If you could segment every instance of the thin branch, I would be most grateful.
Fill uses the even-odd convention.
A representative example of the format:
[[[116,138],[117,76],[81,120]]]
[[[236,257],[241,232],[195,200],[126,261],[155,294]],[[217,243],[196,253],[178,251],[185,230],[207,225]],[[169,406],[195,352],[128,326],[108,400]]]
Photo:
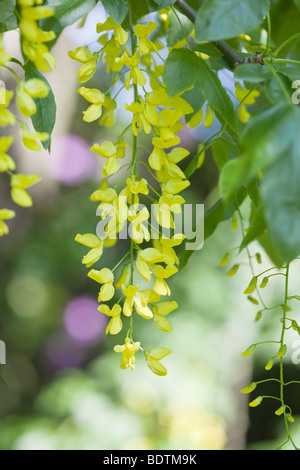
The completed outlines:
[[[227,61],[231,67],[235,67],[242,64],[248,62],[248,59],[242,56],[237,52],[223,40],[217,41],[211,41],[211,43],[217,47],[224,55]],[[195,24],[196,18],[196,13],[193,8],[192,8],[183,0],[176,0],[175,6],[191,21]]]

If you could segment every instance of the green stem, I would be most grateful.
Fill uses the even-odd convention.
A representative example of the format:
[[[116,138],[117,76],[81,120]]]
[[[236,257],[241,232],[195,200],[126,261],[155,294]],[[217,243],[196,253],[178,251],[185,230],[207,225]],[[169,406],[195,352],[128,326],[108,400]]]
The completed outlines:
[[[283,309],[282,324],[282,331],[281,333],[280,344],[282,348],[284,344],[287,316],[286,315],[288,303],[288,295],[289,277],[290,265],[288,264],[286,268],[285,289]],[[285,406],[284,397],[284,379],[283,360],[283,356],[280,359],[280,399],[282,406]],[[295,449],[297,448],[290,434],[287,416],[284,413],[284,418],[285,426],[288,438],[288,441],[290,441]]]
[[[270,57],[269,58],[264,60],[264,62],[267,66],[267,63],[271,63],[286,64],[291,64],[300,65],[300,61],[292,59],[286,59]]]

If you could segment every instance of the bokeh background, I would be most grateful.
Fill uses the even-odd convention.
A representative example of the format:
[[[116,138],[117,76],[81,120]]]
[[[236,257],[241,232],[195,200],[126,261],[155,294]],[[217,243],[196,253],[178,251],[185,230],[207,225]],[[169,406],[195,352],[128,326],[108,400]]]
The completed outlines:
[[[202,249],[192,256],[188,265],[171,280],[172,299],[178,302],[179,308],[168,317],[173,327],[173,332],[163,333],[142,319],[135,322],[135,336],[150,348],[163,345],[174,352],[163,361],[169,371],[167,377],[156,377],[146,366],[142,357],[137,356],[136,371],[119,369],[120,358],[113,350],[113,346],[123,341],[123,336],[113,337],[104,335],[107,319],[97,311],[97,285],[87,277],[81,259],[86,249],[73,241],[77,233],[96,232],[96,206],[88,200],[101,181],[101,162],[89,149],[93,143],[113,139],[128,125],[130,117],[123,109],[123,103],[131,100],[121,92],[116,122],[113,130],[82,122],[82,113],[87,104],[77,93],[77,64],[67,56],[68,50],[87,44],[96,51],[95,23],[101,20],[102,11],[98,8],[88,19],[84,27],[79,29],[77,25],[67,28],[54,48],[57,66],[47,77],[56,97],[57,117],[50,153],[25,151],[17,139],[12,150],[19,172],[41,174],[42,181],[30,190],[35,205],[29,209],[16,208],[10,200],[8,178],[2,174],[0,180],[1,207],[13,208],[17,214],[10,224],[10,235],[0,239],[0,339],[6,342],[6,365],[0,365],[0,449],[108,449],[113,450],[136,449],[162,450],[189,449],[213,450],[234,449],[273,449],[285,440],[283,420],[273,415],[278,405],[271,400],[253,410],[248,407],[249,397],[240,393],[241,389],[254,380],[269,377],[264,368],[268,358],[277,353],[269,346],[261,347],[247,359],[240,354],[253,342],[280,338],[280,313],[275,311],[267,314],[260,323],[254,321],[258,309],[248,302],[243,293],[251,277],[242,255],[238,258],[242,265],[237,276],[230,280],[218,263],[228,249],[240,243],[240,229],[233,234],[230,221],[221,224]],[[188,203],[204,203],[207,209],[217,198],[218,171],[209,153],[203,167],[192,178],[192,187],[184,192]],[[182,142],[193,154],[202,140],[218,129],[216,124],[208,131],[202,125],[192,131],[186,128],[181,133]],[[105,251],[98,266],[114,266],[127,250],[127,241]],[[274,279],[265,296],[270,303],[280,301],[283,294],[282,279]],[[100,66],[89,87],[97,86],[104,92],[110,85],[104,67]],[[14,57],[19,55],[18,33],[11,32],[5,35],[6,48]],[[290,385],[288,399],[296,417],[300,414],[299,389]],[[292,348],[286,358],[287,379],[299,378],[299,365],[292,363]],[[278,386],[270,385],[264,387],[264,394],[278,394]],[[292,427],[294,439],[299,442],[300,430],[297,421]],[[255,268],[261,271],[269,267],[269,261],[262,252],[263,266]],[[229,88],[233,88],[232,78],[226,73],[223,77]],[[16,85],[9,76],[4,76],[10,89]],[[297,272],[290,290],[297,292]],[[140,176],[149,177],[147,170],[140,167]],[[147,159],[147,153],[142,149],[138,159]],[[250,247],[254,255],[260,247]],[[298,339],[291,334],[290,343]],[[274,376],[279,373],[274,365]]]

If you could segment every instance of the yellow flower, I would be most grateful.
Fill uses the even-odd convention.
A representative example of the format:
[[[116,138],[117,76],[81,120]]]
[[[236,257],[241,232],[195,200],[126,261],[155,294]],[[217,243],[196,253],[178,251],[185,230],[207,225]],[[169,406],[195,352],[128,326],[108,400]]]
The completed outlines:
[[[126,104],[124,106],[125,110],[132,112],[134,115],[132,122],[132,132],[136,137],[138,134],[138,129],[143,130],[146,134],[150,134],[152,129],[151,124],[157,125],[158,120],[158,116],[157,112],[151,114],[146,112],[145,104],[142,102],[137,103],[133,102],[130,105]]]
[[[174,265],[168,266],[164,268],[164,267],[160,265],[156,265],[153,271],[155,278],[153,289],[153,290],[160,295],[164,296],[167,295],[169,296],[171,293],[170,289],[165,280],[166,279],[170,277],[178,271],[178,270]]]
[[[22,139],[23,145],[30,150],[34,151],[38,151],[41,150],[41,146],[39,145],[38,141],[43,142],[48,140],[49,138],[49,134],[44,132],[32,132],[28,130],[27,126],[23,123],[20,127],[20,132]]]
[[[158,347],[151,351],[152,352],[146,351],[144,353],[148,366],[153,373],[160,376],[164,376],[167,374],[167,370],[159,361],[171,353],[171,350],[163,347]]]
[[[208,128],[212,126],[214,121],[214,114],[212,109],[210,105],[207,105],[206,111],[206,115],[204,123],[204,127]]]
[[[179,246],[184,240],[185,236],[181,234],[175,234],[172,238],[168,238],[164,235],[159,239],[153,240],[153,244],[156,249],[164,255],[164,260],[166,264],[170,266],[170,265],[179,264],[179,262],[178,258],[174,249],[175,246]]]
[[[148,184],[146,179],[144,178],[138,180],[133,176],[129,177],[131,178],[127,178],[126,183],[126,187],[121,191],[120,195],[122,195],[126,196],[129,204],[137,204],[139,203],[139,199],[138,194],[142,194],[145,195],[149,194]]]
[[[167,228],[174,228],[174,222],[172,214],[180,214],[182,210],[181,206],[185,201],[182,196],[176,195],[168,194],[160,197],[158,203],[154,205],[153,210],[154,208],[154,214],[157,221],[162,227]]]
[[[148,224],[144,226],[144,222],[148,221],[149,217],[149,212],[147,208],[143,207],[141,211],[137,212],[138,204],[134,204],[129,208],[128,213],[128,219],[130,222],[129,230],[129,234],[132,240],[139,244],[144,242],[144,240],[149,241],[150,239],[150,233],[147,227]]]
[[[199,111],[195,113],[191,119],[190,119],[188,123],[188,127],[193,128],[197,127],[202,122],[203,116],[203,111],[201,108]]]
[[[20,31],[22,35],[23,36],[29,41],[33,43],[38,43],[43,42],[41,43],[52,41],[56,36],[54,32],[52,31],[44,31],[39,28],[37,23],[33,20],[25,18],[21,18],[19,25]]]
[[[0,126],[5,126],[11,124],[11,125],[15,124],[16,120],[15,116],[7,109],[13,96],[13,91],[10,91],[3,87],[0,87]]]
[[[160,262],[164,262],[165,258],[164,254],[163,254],[158,250],[154,248],[147,248],[138,252],[136,262],[136,266],[138,271],[143,278],[145,280],[149,282],[151,279],[151,275],[152,273],[150,269],[149,265],[154,265]]]
[[[92,103],[87,110],[83,112],[84,118],[83,116],[83,121],[88,122],[93,122],[101,116],[102,112],[102,107],[104,103],[105,98],[103,93],[102,93],[97,89],[89,89],[82,86],[78,91],[80,95],[84,97],[88,102]]]
[[[97,53],[93,53],[88,49],[85,45],[84,47],[79,47],[72,51],[68,52],[69,57],[84,64],[81,67],[78,71],[78,81],[81,83],[85,83],[95,74],[97,66]]]
[[[238,117],[240,121],[240,122],[244,124],[248,122],[251,116],[251,115],[248,111],[245,105],[243,104],[242,103],[239,107],[238,113]]]
[[[11,210],[5,209],[1,209],[0,212],[0,236],[2,236],[9,233],[9,229],[7,225],[4,221],[4,220],[11,219],[15,217],[15,212]]]
[[[34,20],[38,20],[48,18],[54,15],[54,10],[46,6],[41,5],[43,6],[31,6],[22,8],[21,13],[23,18]]]
[[[140,53],[140,54],[144,55],[148,54],[152,51],[156,51],[157,49],[154,43],[148,38],[153,31],[157,26],[158,24],[150,21],[147,25],[138,24],[134,26],[134,31],[135,35],[139,38],[138,49]]]
[[[127,279],[128,274],[130,266],[129,262],[128,264],[125,264],[123,268],[119,278],[118,279],[115,283],[115,289],[122,288],[123,284],[124,286]]]
[[[24,54],[30,61],[34,63],[37,69],[44,72],[48,72],[55,68],[56,64],[55,58],[53,56],[49,51],[49,49],[44,43],[38,42],[37,43],[28,41],[27,39],[23,38],[22,44],[22,48],[24,52]]]
[[[130,285],[126,287],[122,286],[122,291],[126,298],[123,305],[123,311],[124,315],[128,317],[132,315],[133,307],[134,307],[137,313],[141,316],[146,319],[150,319],[154,316],[147,304],[147,300],[142,292],[138,292],[139,287]]]
[[[112,188],[108,188],[102,189],[100,186],[100,188],[93,192],[90,198],[92,202],[93,201],[99,201],[107,203],[112,203],[117,197],[117,192]]]
[[[116,62],[116,58],[120,57],[122,50],[118,41],[114,38],[108,39],[106,35],[102,35],[97,41],[104,46],[103,50],[98,57],[104,56],[104,59],[107,64],[106,72],[109,73],[112,71],[117,72],[121,70],[124,65]]]
[[[255,90],[251,91],[247,89],[243,89],[240,83],[236,83],[236,87],[235,94],[238,100],[244,104],[245,105],[251,105],[255,104],[256,100],[256,98],[260,95],[259,91]]]
[[[101,32],[113,30],[114,32],[114,36],[116,40],[119,44],[123,45],[127,42],[128,38],[128,33],[120,26],[122,25],[117,25],[111,17],[110,17],[103,23],[98,23],[97,26],[97,33],[101,33]]]
[[[256,100],[256,98],[260,95],[259,91],[255,90],[251,91],[247,89],[243,89],[240,83],[236,83],[236,87],[235,94],[240,103],[238,114],[238,115],[240,122],[244,124],[247,123],[251,116],[246,107],[246,105],[251,105],[255,104]]]
[[[106,95],[105,94],[104,99],[103,107],[105,111],[101,116],[99,122],[99,124],[104,126],[106,127],[110,127],[114,124],[115,120],[115,110],[117,107],[115,100],[110,97],[110,96]]]
[[[92,248],[88,253],[88,254],[84,256],[82,260],[82,264],[86,264],[86,267],[89,267],[96,263],[99,260],[103,253],[103,247],[104,243],[103,239],[99,239],[96,235],[92,234],[88,234],[80,235],[82,234],[77,234],[75,238],[75,241],[84,245],[88,247]]]
[[[142,86],[146,84],[147,80],[143,73],[139,68],[138,66],[140,62],[140,57],[137,51],[133,56],[129,56],[125,51],[122,56],[118,58],[115,59],[117,63],[122,64],[130,68],[130,71],[126,79],[125,84],[126,89],[129,90],[130,83],[131,79],[133,83],[134,84]]]
[[[99,311],[104,314],[110,317],[111,317],[111,319],[108,324],[106,330],[106,334],[110,333],[111,335],[115,335],[119,333],[122,329],[123,325],[121,318],[121,314],[122,310],[120,305],[119,304],[115,304],[111,309],[106,305],[105,304],[101,304],[98,308]]]
[[[114,174],[120,169],[120,165],[117,160],[117,148],[111,141],[107,141],[102,144],[101,148],[97,143],[93,145],[90,150],[95,153],[106,159],[103,169],[102,173],[103,177]]]
[[[20,206],[24,207],[28,207],[32,206],[32,200],[26,189],[31,186],[40,181],[40,176],[36,175],[15,174],[11,176],[11,196],[13,201]]]
[[[6,153],[9,148],[12,144],[14,140],[14,136],[4,136],[0,138],[0,170],[1,172],[11,170],[11,171],[15,170],[16,166],[14,160]]]
[[[135,368],[135,354],[140,348],[140,342],[132,342],[132,341],[128,336],[125,340],[125,344],[123,345],[117,345],[114,347],[114,351],[118,353],[122,353],[122,357],[120,367],[122,369],[126,369],[131,368],[133,371]]]
[[[11,56],[5,52],[4,45],[3,36],[4,35],[0,34],[0,67],[6,64],[11,58]]]
[[[175,195],[173,194],[177,194],[181,192],[189,186],[190,186],[190,182],[187,180],[182,180],[178,178],[173,178],[168,181],[168,182],[163,184],[162,187],[162,191],[163,195],[170,194]]]
[[[26,118],[36,113],[37,110],[35,102],[33,98],[43,98],[47,97],[49,92],[49,88],[47,84],[41,79],[34,78],[27,81],[28,82],[21,81],[18,85],[16,89],[16,103],[19,110]]]
[[[103,302],[111,300],[114,295],[115,291],[115,289],[113,285],[114,277],[113,273],[110,269],[106,268],[104,268],[99,271],[94,269],[93,269],[88,273],[88,277],[89,277],[94,280],[100,284],[102,284],[102,286],[100,290],[98,298],[98,302]]]
[[[161,330],[167,332],[172,331],[173,329],[170,323],[165,317],[167,315],[173,311],[178,308],[178,306],[177,302],[173,301],[168,301],[166,302],[162,302],[153,306],[152,308],[153,314],[153,319],[156,326]]]

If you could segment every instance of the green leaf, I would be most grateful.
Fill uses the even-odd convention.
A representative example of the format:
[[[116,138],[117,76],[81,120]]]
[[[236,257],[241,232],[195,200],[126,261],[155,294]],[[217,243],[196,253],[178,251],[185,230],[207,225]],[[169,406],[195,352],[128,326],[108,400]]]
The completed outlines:
[[[175,5],[173,4],[177,1],[175,0],[147,0],[148,7],[150,12],[161,10],[164,8],[168,7],[170,5]]]
[[[195,40],[199,42],[206,41],[212,41],[224,39],[233,38],[241,34],[256,28],[262,23],[264,18],[268,12],[270,7],[270,0],[206,0],[204,4],[198,11],[195,24]]]
[[[208,102],[217,114],[221,116],[224,121],[227,122],[231,129],[235,132],[237,132],[239,128],[239,124],[238,120],[233,104],[221,82],[218,76],[215,72],[211,70],[204,60],[199,59],[199,81],[202,87],[202,92]]]
[[[47,141],[42,142],[43,147],[50,152],[51,136],[54,126],[56,118],[56,107],[55,98],[52,90],[48,82],[42,74],[34,67],[30,65],[24,65],[25,76],[25,80],[28,80],[32,78],[37,78],[42,80],[49,86],[50,90],[49,95],[45,98],[36,98],[35,100],[37,111],[31,118],[33,126],[36,132],[44,132],[48,133],[50,137]]]
[[[185,116],[186,122],[189,122],[194,115],[195,114],[202,109],[203,106],[206,100],[202,92],[202,89],[200,84],[197,80],[192,88],[193,89],[185,91],[182,95],[182,99],[183,97],[192,107],[194,111],[191,113]]]
[[[18,23],[17,18],[14,11],[15,9],[16,1],[14,0],[1,0],[1,4],[0,6],[1,10],[0,19],[0,33],[7,31],[16,29],[18,27]]]
[[[270,103],[275,104],[276,104],[281,101],[284,101],[286,96],[282,89],[283,86],[286,89],[289,94],[291,93],[292,85],[291,80],[287,77],[286,76],[281,74],[277,74],[278,80],[280,80],[282,84],[282,88],[279,84],[277,80],[274,76],[265,82],[265,90],[266,96],[270,102]]]
[[[228,161],[239,156],[239,149],[233,142],[229,140],[224,137],[221,137],[214,140],[212,147],[212,152],[213,158],[220,172]]]
[[[204,226],[204,240],[210,237],[214,232],[220,223],[231,218],[237,209],[244,200],[246,196],[246,191],[242,188],[237,194],[236,201],[229,204],[225,201],[221,199],[215,204],[205,213]],[[180,261],[180,269],[184,268],[187,264],[190,258],[196,251],[186,249],[186,242],[181,254]]]
[[[294,134],[294,138],[284,155],[279,159],[275,165],[270,168],[264,173],[261,184],[261,196],[264,208],[264,214],[268,229],[270,238],[277,253],[282,260],[289,262],[296,258],[300,253],[300,187],[299,183],[300,179],[300,111],[295,105],[296,111],[298,132]]]
[[[231,198],[236,190],[242,185],[246,185],[257,176],[257,174],[273,164],[286,152],[295,141],[295,136],[299,131],[295,121],[296,107],[282,102],[277,105],[269,107],[253,116],[242,131],[240,139],[241,151],[242,156],[227,163],[223,169],[220,178],[220,191],[222,196],[226,198]]]
[[[259,83],[271,78],[272,75],[269,69],[265,65],[257,64],[243,64],[235,68],[234,72],[235,78],[243,80],[250,83]]]
[[[163,78],[166,85],[169,96],[171,97],[184,91],[193,86],[199,75],[199,59],[193,51],[186,49],[174,49],[169,55],[165,63]]]
[[[266,229],[266,225],[261,207],[256,213],[255,213],[250,225],[249,229],[244,237],[240,247],[240,251],[241,251],[251,243],[262,236],[265,233]]]
[[[300,0],[294,0],[294,2],[299,10],[300,10]]]
[[[148,7],[150,12],[158,11],[167,7],[174,4],[177,1],[175,0],[147,0]]]
[[[114,21],[118,24],[121,24],[125,18],[128,12],[128,5],[127,0],[102,0],[102,3],[105,9],[109,16],[111,16]]]
[[[276,45],[276,46],[280,46],[284,41],[295,34],[299,32],[300,16],[300,12],[295,3],[291,1],[287,2],[286,0],[278,0],[273,6],[270,12],[271,17],[272,31],[272,39]],[[291,49],[293,49],[297,43],[293,42],[289,42],[280,53],[281,57],[286,57]]]

